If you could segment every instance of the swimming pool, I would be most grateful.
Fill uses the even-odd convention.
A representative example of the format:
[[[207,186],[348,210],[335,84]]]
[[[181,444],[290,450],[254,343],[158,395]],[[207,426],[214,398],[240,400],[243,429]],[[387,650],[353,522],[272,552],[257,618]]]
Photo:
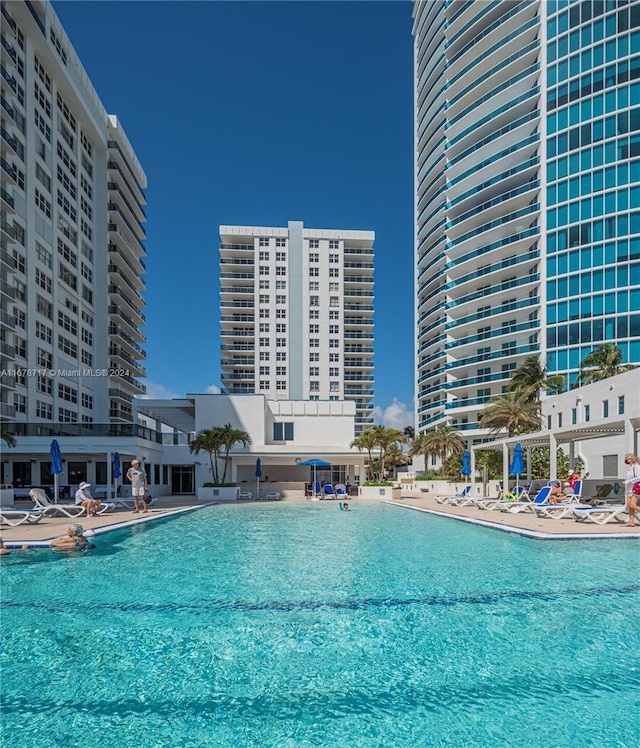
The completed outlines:
[[[630,541],[539,542],[387,505],[356,506],[353,512],[341,513],[334,504],[248,505],[211,507],[194,514],[96,538],[97,548],[89,553],[17,552],[2,559],[2,726],[12,748],[75,746],[213,748],[419,748],[423,746],[635,746],[638,734],[631,718],[639,683],[636,631],[640,604],[637,543]]]

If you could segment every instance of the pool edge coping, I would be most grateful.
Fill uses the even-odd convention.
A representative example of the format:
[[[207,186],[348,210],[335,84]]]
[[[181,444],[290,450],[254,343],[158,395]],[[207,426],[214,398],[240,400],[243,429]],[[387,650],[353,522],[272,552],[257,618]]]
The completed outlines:
[[[512,526],[480,519],[458,515],[454,515],[434,509],[402,503],[396,500],[384,500],[383,503],[393,506],[419,511],[448,519],[456,520],[483,527],[526,537],[531,539],[549,541],[586,540],[621,539],[636,540],[640,539],[640,532],[608,533],[600,533],[596,532],[585,534],[563,533],[555,533],[551,534],[525,528]]]

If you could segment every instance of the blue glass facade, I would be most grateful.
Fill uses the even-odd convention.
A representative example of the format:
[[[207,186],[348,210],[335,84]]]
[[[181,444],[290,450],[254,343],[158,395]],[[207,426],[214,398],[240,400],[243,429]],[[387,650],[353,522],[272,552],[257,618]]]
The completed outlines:
[[[580,361],[598,345],[612,340],[622,349],[624,362],[640,363],[640,3],[618,2],[547,2],[547,151],[546,354],[549,371],[566,375],[570,383],[576,380]]]

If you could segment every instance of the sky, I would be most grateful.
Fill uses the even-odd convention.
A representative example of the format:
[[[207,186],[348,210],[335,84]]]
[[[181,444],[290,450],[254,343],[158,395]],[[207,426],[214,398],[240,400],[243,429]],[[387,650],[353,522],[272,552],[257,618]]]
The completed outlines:
[[[412,4],[407,0],[226,2],[55,0],[54,8],[106,110],[119,119],[147,175],[146,208],[147,391],[150,397],[183,397],[186,393],[219,392],[220,376],[218,248],[220,225],[285,226],[292,219],[310,228],[375,231],[375,421],[399,429],[414,422],[413,245],[413,89]]]

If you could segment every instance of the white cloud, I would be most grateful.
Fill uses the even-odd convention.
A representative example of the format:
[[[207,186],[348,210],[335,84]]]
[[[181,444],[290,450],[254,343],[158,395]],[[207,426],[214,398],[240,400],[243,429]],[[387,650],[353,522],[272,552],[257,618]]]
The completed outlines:
[[[221,390],[219,386],[213,384],[206,387],[205,392],[208,394],[220,394]]]
[[[143,399],[168,399],[183,398],[185,394],[177,394],[172,392],[163,385],[156,383],[147,380],[145,383],[147,391],[145,395],[139,396]]]
[[[391,404],[387,406],[384,410],[379,406],[374,408],[374,420],[380,424],[394,429],[402,430],[407,426],[414,426],[414,416],[413,412],[409,410],[407,405],[394,398]]]

